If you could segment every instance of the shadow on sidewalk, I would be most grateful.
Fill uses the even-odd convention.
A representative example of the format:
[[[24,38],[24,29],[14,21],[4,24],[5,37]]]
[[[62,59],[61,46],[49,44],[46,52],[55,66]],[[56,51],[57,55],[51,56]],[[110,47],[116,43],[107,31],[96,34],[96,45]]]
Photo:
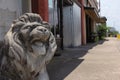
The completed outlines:
[[[92,49],[94,46],[103,44],[105,41],[109,41],[107,40],[101,40],[101,41],[94,43],[88,43],[87,45],[81,46],[78,48],[68,48],[63,51],[62,50],[62,55],[60,56],[54,57],[52,61],[48,64],[47,68],[50,79],[51,80],[64,80],[64,78],[68,76],[74,69],[84,61],[85,60],[81,58],[86,55],[89,49]]]
[[[55,59],[50,63],[48,68],[48,72],[50,79],[51,80],[64,80],[65,77],[69,75],[69,73],[70,73],[84,60],[82,59],[65,59],[61,58],[57,59],[53,58]]]

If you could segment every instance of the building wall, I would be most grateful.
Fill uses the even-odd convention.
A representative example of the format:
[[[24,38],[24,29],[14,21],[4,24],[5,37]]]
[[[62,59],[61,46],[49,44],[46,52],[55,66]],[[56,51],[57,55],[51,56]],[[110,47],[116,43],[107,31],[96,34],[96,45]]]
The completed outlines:
[[[81,9],[82,8],[78,7],[79,6],[74,3],[73,8],[73,16],[74,24],[73,22],[74,26],[73,25],[74,29],[74,45],[72,45],[76,47],[77,46],[81,46],[81,41],[82,43],[81,38]]]
[[[73,20],[73,16],[72,18],[73,14],[72,15],[73,11],[71,11],[72,7],[71,6],[69,7],[64,7],[63,10],[63,20],[64,24],[63,22],[64,28],[63,27],[64,37],[64,47],[70,47],[74,44],[72,43],[73,41],[73,37],[72,39],[73,33],[73,22],[72,24]]]
[[[32,11],[33,13],[37,13],[41,15],[40,16],[44,19],[43,20],[48,22],[49,21],[48,16],[48,0],[32,0]]]
[[[22,8],[22,14],[29,12],[32,12],[32,5],[31,0],[22,0],[22,6],[21,4]]]
[[[89,0],[89,2],[91,6],[92,7],[94,7],[98,12],[98,4],[97,0]]]
[[[82,38],[82,45],[85,45],[87,43],[86,36],[87,36],[86,31],[86,19],[84,7],[86,5],[87,1],[88,0],[78,0],[81,5],[81,26]]]
[[[0,0],[0,40],[3,40],[3,38],[5,34],[8,30],[9,29],[11,24],[13,20],[17,18],[17,17],[21,15],[22,11],[21,6],[21,0]]]
[[[93,32],[97,32],[97,26],[96,23],[97,25],[96,21],[93,21]]]
[[[96,32],[96,25],[97,21],[96,20],[96,16],[93,16],[92,14],[92,16],[87,13],[84,7],[95,8],[94,11],[95,9],[95,14],[97,11],[97,15],[99,10],[99,9],[97,0],[77,0],[80,2],[82,11],[82,44],[84,44],[88,43],[90,39],[89,37],[89,35],[90,37],[92,32]],[[86,16],[87,14],[89,17],[88,19]],[[90,17],[90,21],[89,19]],[[97,18],[98,18],[98,17],[97,16]],[[88,24],[88,22],[89,22],[89,23]]]
[[[64,27],[63,32],[64,36],[63,41],[64,39],[64,47],[77,47],[81,45],[81,22],[80,24],[81,20],[81,11],[80,7],[78,7],[74,2],[73,6],[64,7],[63,10],[63,20],[64,24],[63,22]]]

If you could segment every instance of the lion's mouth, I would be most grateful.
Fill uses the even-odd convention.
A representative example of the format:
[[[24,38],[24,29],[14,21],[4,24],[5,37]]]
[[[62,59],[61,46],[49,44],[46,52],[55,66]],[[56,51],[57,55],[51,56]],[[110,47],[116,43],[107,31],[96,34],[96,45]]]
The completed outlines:
[[[34,38],[31,40],[31,44],[32,52],[37,56],[41,55],[45,55],[46,54],[46,50],[49,44],[49,37],[51,36],[43,36],[41,37],[37,38],[39,37]]]
[[[48,36],[45,35],[44,36],[38,37],[34,38],[36,37],[32,37],[32,39],[30,41],[31,44],[35,44],[37,42],[43,43],[47,43],[49,40],[50,35],[46,35]]]

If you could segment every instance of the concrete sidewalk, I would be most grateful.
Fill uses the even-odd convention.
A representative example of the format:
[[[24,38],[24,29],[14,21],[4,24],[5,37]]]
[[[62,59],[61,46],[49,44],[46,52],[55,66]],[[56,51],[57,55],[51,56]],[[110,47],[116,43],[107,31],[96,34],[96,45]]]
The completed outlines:
[[[48,71],[50,78],[50,80],[120,80],[120,40],[118,40],[115,38],[108,38],[104,41],[101,41],[97,43],[91,44],[89,44],[85,46],[81,46],[80,48],[70,49],[66,49],[62,52],[62,56],[56,57],[54,57],[50,64],[48,66]]]

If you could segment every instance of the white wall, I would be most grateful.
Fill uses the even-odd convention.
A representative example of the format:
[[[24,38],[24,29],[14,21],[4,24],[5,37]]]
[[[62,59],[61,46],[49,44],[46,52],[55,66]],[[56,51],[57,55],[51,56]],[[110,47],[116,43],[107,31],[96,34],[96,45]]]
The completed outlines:
[[[73,28],[72,30],[73,26],[73,10],[72,12],[73,7],[69,6],[70,7],[64,7],[63,10],[63,24],[64,28],[63,26],[63,31],[64,39],[63,37],[64,47],[71,47],[73,44],[73,39],[74,41],[73,36]]]
[[[72,46],[76,46],[74,47],[79,46],[81,45],[81,9],[82,8],[78,7],[78,5],[74,4],[73,9],[73,14],[74,26],[73,25],[74,29],[74,45]]]
[[[81,9],[82,8],[78,7],[78,5],[74,3],[74,5],[72,6],[64,7],[63,10],[63,15],[64,29],[63,28],[64,32],[63,30],[64,34],[63,32],[64,36],[64,40],[63,38],[64,42],[64,47],[77,47],[81,45]]]
[[[8,30],[13,20],[17,18],[17,17],[21,15],[22,11],[21,6],[21,0],[0,0],[0,40],[2,40],[5,34]]]

